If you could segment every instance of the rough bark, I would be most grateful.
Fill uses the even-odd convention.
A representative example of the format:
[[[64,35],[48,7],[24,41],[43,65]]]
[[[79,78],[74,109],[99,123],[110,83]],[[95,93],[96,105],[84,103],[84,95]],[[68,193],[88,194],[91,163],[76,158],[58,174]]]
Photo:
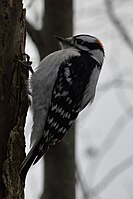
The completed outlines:
[[[22,53],[24,53],[25,41],[25,10],[23,10],[23,5],[21,0],[4,0],[0,2],[0,142],[1,140],[0,149],[0,199],[22,199],[24,196],[23,191],[23,187],[20,182],[19,175],[19,168],[23,158],[24,158],[24,134],[23,134],[25,119],[27,111],[28,103],[26,91],[25,86],[25,80],[27,75],[25,71],[20,69],[22,66],[15,60],[21,58]]]
[[[44,193],[41,198],[50,199],[56,198],[61,199],[74,199],[75,197],[75,146],[74,125],[71,130],[60,143],[50,149],[47,153],[45,157],[45,174]],[[58,36],[68,37],[72,35],[73,31],[72,0],[65,0],[61,1],[57,0],[45,0],[45,12],[42,29],[40,31],[36,31],[31,25],[27,23],[28,32],[31,37],[36,45],[39,51],[41,59],[48,54],[58,49],[58,43],[53,35],[60,35]]]

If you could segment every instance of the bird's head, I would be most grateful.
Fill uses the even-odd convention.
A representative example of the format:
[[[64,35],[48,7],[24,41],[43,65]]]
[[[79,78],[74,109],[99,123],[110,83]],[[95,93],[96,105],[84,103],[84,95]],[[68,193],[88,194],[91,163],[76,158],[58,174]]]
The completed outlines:
[[[58,40],[60,44],[62,49],[73,48],[74,48],[82,52],[87,52],[92,57],[101,65],[103,61],[104,57],[104,48],[101,42],[96,37],[84,34],[80,35],[77,35],[72,37],[66,38],[64,38],[57,36],[56,37]]]

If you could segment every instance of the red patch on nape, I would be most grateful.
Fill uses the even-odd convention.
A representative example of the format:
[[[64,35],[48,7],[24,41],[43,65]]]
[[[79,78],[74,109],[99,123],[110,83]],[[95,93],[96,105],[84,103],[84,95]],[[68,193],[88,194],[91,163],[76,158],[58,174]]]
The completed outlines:
[[[99,44],[104,50],[104,47],[102,43],[101,44],[100,40],[96,39],[96,43]]]

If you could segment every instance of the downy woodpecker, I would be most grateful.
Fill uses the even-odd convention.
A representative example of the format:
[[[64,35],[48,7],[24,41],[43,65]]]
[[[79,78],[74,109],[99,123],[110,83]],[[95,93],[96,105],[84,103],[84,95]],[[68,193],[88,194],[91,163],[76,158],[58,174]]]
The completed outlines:
[[[61,46],[61,50],[53,52],[42,60],[40,64],[35,73],[34,72],[30,81],[30,85],[32,90],[33,124],[33,128],[31,138],[31,149],[21,165],[20,174],[21,178],[24,180],[29,169],[32,164],[36,164],[50,146],[55,144],[62,139],[76,119],[80,111],[82,111],[87,105],[93,101],[95,94],[96,87],[100,71],[102,67],[104,56],[104,49],[102,43],[96,38],[92,36],[83,34],[67,38],[63,38],[56,36]]]

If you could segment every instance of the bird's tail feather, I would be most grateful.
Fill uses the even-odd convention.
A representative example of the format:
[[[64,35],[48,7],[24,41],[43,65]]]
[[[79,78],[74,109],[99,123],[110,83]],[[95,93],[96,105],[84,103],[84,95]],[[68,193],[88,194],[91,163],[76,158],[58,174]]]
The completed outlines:
[[[35,159],[37,155],[38,150],[36,149],[38,149],[37,144],[35,147],[34,145],[28,154],[25,158],[21,165],[20,172],[20,177],[23,182],[25,182],[25,179],[28,171]]]
[[[23,182],[25,182],[25,179],[28,171],[32,164],[36,164],[38,161],[43,155],[47,150],[48,146],[48,144],[45,145],[43,151],[43,153],[39,153],[39,148],[42,141],[43,140],[38,140],[40,141],[36,143],[38,144],[34,144],[27,156],[25,158],[21,165],[20,172],[20,177]]]

